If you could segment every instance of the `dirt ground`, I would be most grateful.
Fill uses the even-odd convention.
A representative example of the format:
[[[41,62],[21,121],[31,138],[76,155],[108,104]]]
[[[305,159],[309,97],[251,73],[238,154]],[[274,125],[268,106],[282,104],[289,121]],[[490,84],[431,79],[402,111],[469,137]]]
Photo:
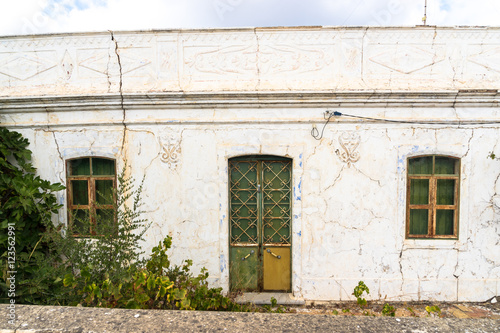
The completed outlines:
[[[381,302],[370,301],[362,308],[355,302],[312,302],[303,306],[288,306],[274,307],[273,312],[299,313],[306,314],[328,314],[342,316],[376,316],[391,315],[393,312],[395,317],[430,317],[453,318],[479,318],[500,319],[500,302],[492,303],[491,301],[479,303],[455,303],[433,302]],[[384,304],[388,304],[384,311]]]

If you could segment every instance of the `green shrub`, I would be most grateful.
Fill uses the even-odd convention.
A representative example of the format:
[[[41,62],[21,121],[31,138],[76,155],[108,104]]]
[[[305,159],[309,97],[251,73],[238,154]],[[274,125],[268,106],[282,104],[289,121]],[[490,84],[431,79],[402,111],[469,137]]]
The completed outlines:
[[[133,177],[125,177],[125,166],[117,176],[118,186],[112,195],[117,200],[109,199],[113,204],[114,220],[99,220],[99,216],[95,217],[102,230],[109,230],[87,238],[79,238],[71,236],[71,232],[65,229],[63,233],[53,228],[49,234],[52,239],[57,255],[65,257],[65,263],[73,273],[86,269],[92,281],[106,281],[106,276],[112,280],[118,279],[128,273],[129,267],[140,260],[141,251],[140,243],[144,241],[143,236],[151,224],[141,218],[142,212],[141,208],[142,204],[141,198],[143,182],[135,189]],[[90,224],[90,216],[85,220],[79,220],[79,224]]]
[[[129,266],[126,274],[119,279],[111,279],[107,274],[103,280],[96,279],[89,272],[93,267],[86,267],[78,274],[67,274],[64,278],[64,285],[72,290],[73,295],[79,297],[79,301],[73,304],[80,304],[84,306],[117,307],[124,308],[159,309],[212,310],[246,311],[246,308],[239,305],[222,295],[222,288],[209,288],[207,283],[208,273],[204,267],[198,276],[194,276],[189,272],[193,262],[187,259],[183,265],[170,267],[170,262],[166,253],[172,243],[171,238],[168,236],[153,249],[149,259]]]
[[[359,285],[355,287],[352,294],[353,295],[356,297],[358,305],[362,308],[362,307],[366,306],[367,302],[365,298],[361,297],[364,291],[365,292],[368,294],[369,294],[369,288],[365,285],[363,281],[359,281],[358,284]]]
[[[440,317],[441,315],[441,309],[436,305],[432,306],[426,306],[425,308],[426,312],[427,310],[428,316],[436,316]]]
[[[394,317],[395,315],[396,309],[392,306],[387,303],[385,303],[382,310],[382,315],[386,316],[390,316]]]
[[[54,301],[54,294],[57,293],[54,282],[64,269],[60,264],[60,260],[52,261],[45,260],[50,254],[51,240],[45,236],[46,226],[52,226],[52,214],[57,212],[60,207],[56,200],[55,193],[66,188],[57,182],[53,184],[36,176],[36,171],[31,162],[32,153],[28,148],[30,142],[19,133],[0,127],[0,277],[0,302],[8,302],[12,295],[6,282],[8,278],[15,278],[15,298],[17,303],[32,303],[41,304]]]

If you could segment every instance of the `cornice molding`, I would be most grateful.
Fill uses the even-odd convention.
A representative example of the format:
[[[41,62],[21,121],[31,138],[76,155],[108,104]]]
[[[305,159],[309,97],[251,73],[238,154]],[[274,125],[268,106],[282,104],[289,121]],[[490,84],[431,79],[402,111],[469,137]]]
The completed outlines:
[[[164,109],[198,109],[231,108],[318,108],[344,107],[361,108],[368,107],[372,108],[385,107],[400,108],[417,107],[421,108],[434,107],[499,107],[500,93],[496,90],[461,90],[442,92],[408,92],[370,91],[328,92],[222,92],[192,92],[186,93],[172,92],[154,93],[93,95],[26,97],[0,97],[0,113],[37,112],[51,111],[55,112],[117,110]]]

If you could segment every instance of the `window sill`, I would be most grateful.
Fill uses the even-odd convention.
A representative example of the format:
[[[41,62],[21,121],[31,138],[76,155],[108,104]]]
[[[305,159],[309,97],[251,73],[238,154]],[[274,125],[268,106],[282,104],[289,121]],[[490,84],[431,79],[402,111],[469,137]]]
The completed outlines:
[[[403,250],[408,249],[446,249],[461,250],[465,249],[466,244],[457,239],[405,239],[403,245]]]

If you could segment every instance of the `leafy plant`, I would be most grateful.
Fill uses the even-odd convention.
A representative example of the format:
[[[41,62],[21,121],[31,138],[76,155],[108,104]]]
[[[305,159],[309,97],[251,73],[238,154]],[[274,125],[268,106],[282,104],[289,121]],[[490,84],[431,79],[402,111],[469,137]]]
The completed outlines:
[[[5,128],[0,128],[0,257],[0,274],[2,278],[0,282],[0,302],[6,302],[12,293],[4,281],[11,277],[9,272],[15,272],[16,289],[15,294],[17,303],[44,303],[53,301],[52,296],[55,290],[53,283],[59,273],[59,261],[47,263],[46,258],[50,250],[50,239],[44,236],[47,225],[52,225],[52,214],[57,213],[61,205],[57,203],[55,193],[66,188],[59,183],[52,183],[37,176],[36,171],[31,161],[32,154],[28,147],[30,142],[19,133]]]
[[[287,307],[282,307],[280,304],[279,306],[277,300],[275,297],[271,297],[270,302],[272,303],[269,305],[267,304],[262,306],[261,308],[265,310],[266,312],[275,313],[285,313],[287,309],[285,308]]]
[[[367,295],[368,293],[369,295],[369,289],[365,284],[363,281],[359,281],[357,286],[354,289],[352,295],[354,295],[356,297],[358,305],[362,308],[362,307],[366,306],[367,302],[365,298],[361,297],[365,291]]]
[[[382,310],[382,315],[386,316],[390,316],[394,317],[395,315],[396,309],[392,306],[387,303],[385,303]]]
[[[441,309],[436,305],[432,306],[426,306],[425,308],[426,312],[427,310],[428,316],[434,315],[441,316]]]
[[[412,309],[414,308],[408,307],[407,306],[407,310],[411,313],[411,316],[416,317],[416,314],[414,310]]]
[[[105,279],[101,280],[91,274],[93,268],[89,265],[78,274],[67,274],[64,278],[64,283],[79,300],[75,303],[87,306],[154,309],[212,310],[247,311],[247,308],[235,303],[228,298],[222,295],[222,288],[209,288],[207,283],[208,273],[204,267],[198,276],[193,276],[190,272],[192,260],[185,260],[184,265],[170,267],[167,251],[171,246],[172,242],[171,237],[167,237],[152,249],[152,253],[149,259],[129,266],[126,272],[118,279],[105,275]]]
[[[133,177],[125,177],[125,166],[117,176],[118,188],[110,195],[117,199],[108,198],[113,205],[113,219],[100,219],[97,215],[97,224],[101,226],[102,230],[113,230],[113,232],[104,232],[94,235],[90,238],[80,238],[72,237],[69,229],[63,229],[63,233],[53,228],[47,233],[54,245],[54,254],[66,258],[65,263],[73,274],[83,270],[87,271],[91,281],[104,281],[108,278],[113,281],[129,273],[129,268],[139,261],[141,253],[140,242],[144,242],[143,235],[151,224],[141,218],[142,212],[141,208],[142,204],[141,198],[143,182],[135,189]],[[90,217],[86,216],[86,220],[80,220],[79,224],[90,224]]]

